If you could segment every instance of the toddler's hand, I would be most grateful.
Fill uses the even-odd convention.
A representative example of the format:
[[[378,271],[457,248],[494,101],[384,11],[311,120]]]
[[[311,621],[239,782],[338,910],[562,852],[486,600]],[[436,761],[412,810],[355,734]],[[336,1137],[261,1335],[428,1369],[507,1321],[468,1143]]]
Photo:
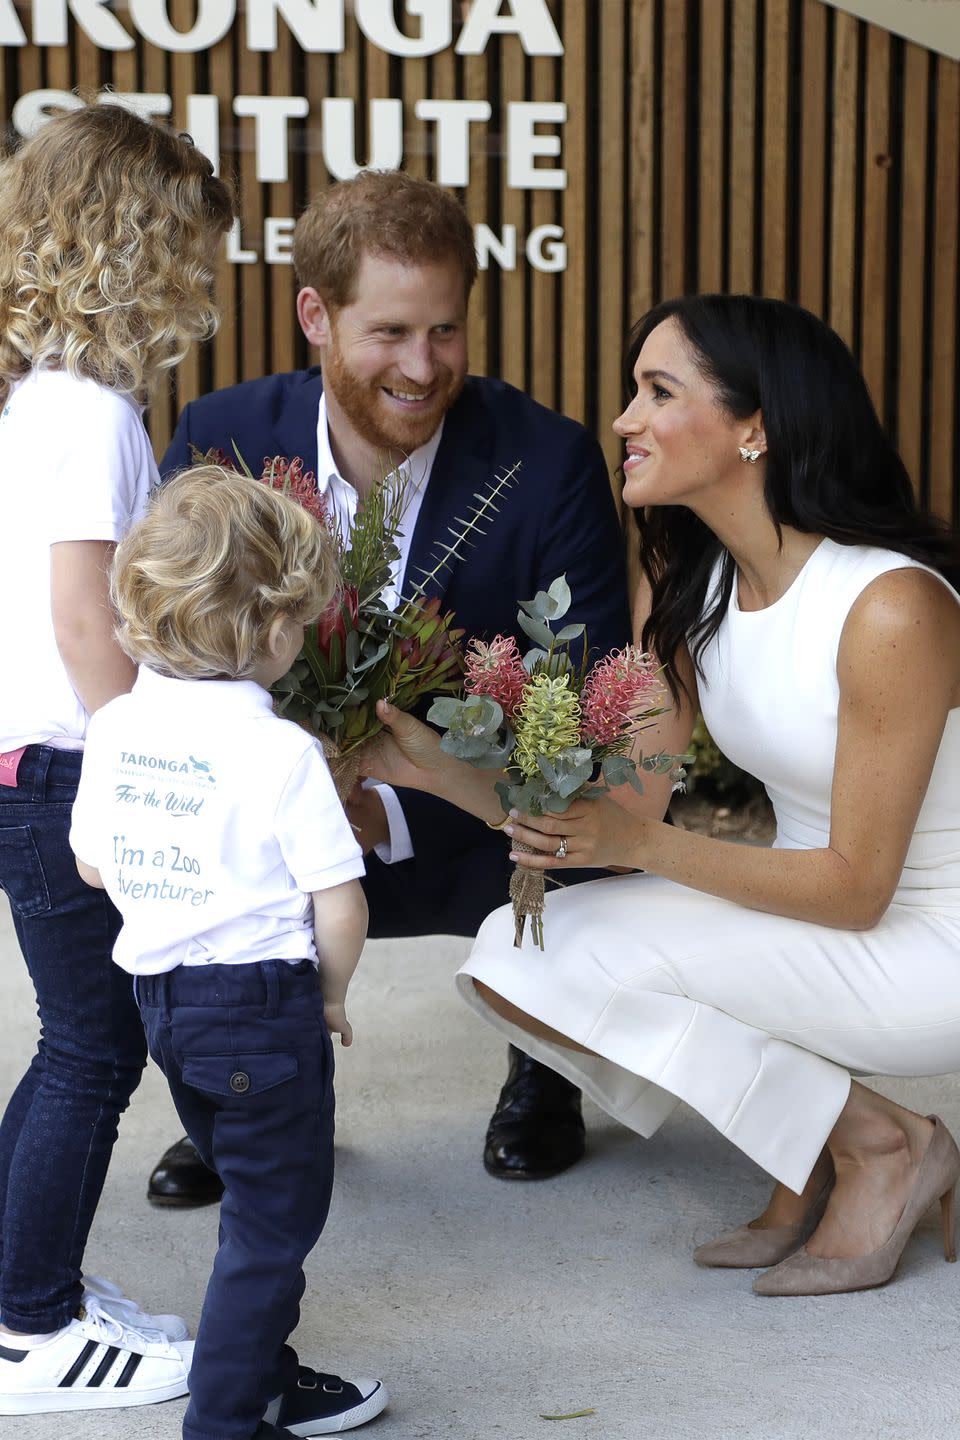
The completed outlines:
[[[341,1044],[345,1047],[352,1045],[353,1035],[352,1028],[346,1017],[344,1004],[325,1003],[324,1014],[327,1026],[331,1034],[340,1034]]]

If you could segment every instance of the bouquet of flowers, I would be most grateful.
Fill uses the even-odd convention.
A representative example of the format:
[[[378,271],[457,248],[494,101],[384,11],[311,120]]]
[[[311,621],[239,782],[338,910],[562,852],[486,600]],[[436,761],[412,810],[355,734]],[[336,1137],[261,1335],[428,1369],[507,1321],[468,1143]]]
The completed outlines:
[[[330,607],[306,633],[303,647],[291,670],[272,686],[276,711],[301,724],[320,740],[341,799],[346,800],[358,778],[359,750],[383,728],[375,712],[378,699],[386,698],[401,711],[410,711],[425,695],[460,691],[463,671],[458,642],[463,632],[452,628],[453,615],[441,613],[440,599],[426,596],[427,587],[479,535],[496,511],[498,498],[516,481],[519,464],[496,478],[461,520],[451,540],[433,548],[436,562],[394,609],[384,601],[399,558],[397,540],[408,496],[405,485],[380,475],[360,505],[349,537],[342,535],[317,491],[315,477],[298,458],[266,457],[259,480],[293,499],[330,528],[336,544],[341,585]],[[229,460],[220,451],[194,452],[195,460],[229,466]],[[237,460],[246,475],[254,476],[238,451]]]
[[[445,728],[441,749],[482,769],[504,769],[506,777],[495,784],[505,815],[513,808],[532,815],[563,813],[575,799],[595,799],[626,782],[642,793],[639,771],[671,773],[679,784],[684,774],[675,756],[659,753],[634,760],[628,755],[636,736],[667,708],[658,665],[634,645],[611,653],[588,669],[585,629],[580,623],[550,628],[568,612],[572,595],[563,575],[530,601],[521,602],[517,623],[535,645],[521,658],[515,639],[498,635],[488,643],[472,640],[465,655],[465,698],[437,698],[428,712],[428,719]],[[515,920],[515,944],[519,948],[528,916],[535,943],[543,950],[544,875],[516,867],[509,886]],[[570,647],[583,639],[583,659],[575,664]]]

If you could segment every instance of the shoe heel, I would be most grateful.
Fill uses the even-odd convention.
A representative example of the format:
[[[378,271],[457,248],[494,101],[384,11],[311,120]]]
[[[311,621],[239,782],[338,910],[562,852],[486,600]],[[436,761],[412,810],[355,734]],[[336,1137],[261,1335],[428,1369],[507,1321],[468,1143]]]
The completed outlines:
[[[955,1185],[940,1197],[941,1214],[943,1234],[945,1261],[956,1262],[955,1228],[954,1213]]]

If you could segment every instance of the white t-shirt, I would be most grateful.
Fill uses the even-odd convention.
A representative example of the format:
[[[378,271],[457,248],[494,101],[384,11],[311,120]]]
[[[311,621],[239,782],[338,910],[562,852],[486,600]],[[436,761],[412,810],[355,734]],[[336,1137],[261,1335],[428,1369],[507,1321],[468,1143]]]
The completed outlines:
[[[79,788],[73,811],[70,845],[79,859],[96,868],[125,922],[114,949],[114,961],[133,974],[158,974],[183,965],[252,963],[269,959],[316,960],[311,894],[362,876],[363,858],[317,742],[298,726],[273,714],[270,695],[254,681],[176,680],[141,668],[132,692],[107,703],[90,721]]]
[[[0,413],[0,570],[0,674],[4,677],[0,708],[0,753],[38,742],[66,749],[82,748],[88,717],[70,682],[57,647],[51,613],[50,584],[50,546],[59,542],[88,540],[118,542],[145,510],[149,492],[160,478],[136,402],[89,379],[77,379],[65,371],[44,369],[32,371],[13,388]]]

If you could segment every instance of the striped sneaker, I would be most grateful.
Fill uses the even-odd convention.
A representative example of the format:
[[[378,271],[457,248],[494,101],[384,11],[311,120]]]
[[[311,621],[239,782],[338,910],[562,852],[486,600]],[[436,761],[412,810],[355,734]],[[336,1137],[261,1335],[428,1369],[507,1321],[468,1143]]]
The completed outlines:
[[[109,1316],[101,1309],[90,1308],[45,1342],[26,1350],[0,1340],[0,1415],[19,1415],[87,1409],[131,1407],[185,1396],[194,1342],[172,1342],[159,1338],[156,1331],[144,1333]]]

